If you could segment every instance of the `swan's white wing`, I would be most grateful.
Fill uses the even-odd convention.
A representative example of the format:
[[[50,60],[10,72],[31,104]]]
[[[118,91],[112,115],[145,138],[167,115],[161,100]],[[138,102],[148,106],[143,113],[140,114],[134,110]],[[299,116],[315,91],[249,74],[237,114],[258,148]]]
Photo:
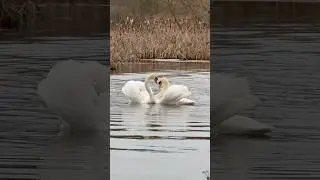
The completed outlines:
[[[98,95],[107,91],[107,84],[109,84],[108,72],[108,68],[107,68],[96,62],[92,61],[87,61],[80,64],[84,67],[83,68],[84,74],[86,74],[86,77],[92,82],[97,93]]]
[[[211,108],[214,109],[219,106],[223,103],[230,100],[234,98],[244,97],[251,94],[249,85],[248,81],[244,78],[234,77],[229,75],[221,74],[213,74],[211,77],[211,84],[212,88],[210,89],[211,93],[210,94],[211,97],[209,97],[213,100],[210,104]]]
[[[148,93],[143,82],[139,81],[131,81],[133,80],[129,81],[122,87],[122,91],[126,97],[127,98],[128,98],[130,103],[144,103],[150,98]]]
[[[96,90],[97,94],[102,93],[103,93],[107,90],[107,86],[109,78],[107,78],[108,70],[109,69],[97,62],[91,61],[85,61],[83,62],[71,60],[66,60],[68,61],[61,61],[55,64],[48,74],[47,77],[51,77],[51,81],[54,78],[71,78],[75,79],[79,79],[85,82],[90,82],[91,85],[94,86],[95,90]]]
[[[210,89],[211,93],[210,95],[212,99],[210,104],[211,108],[211,113],[212,117],[211,123],[215,125],[219,124],[225,120],[235,115],[255,106],[259,101],[259,99],[251,93],[248,81],[244,78],[234,77],[228,75],[220,74],[213,74],[211,78],[212,88]]]
[[[215,109],[211,109],[211,123],[214,125],[212,126],[219,125],[224,121],[235,115],[240,113],[244,111],[254,107],[257,103],[259,100],[256,96],[250,95],[246,96],[237,98],[230,99],[229,101],[226,101],[216,108]]]
[[[273,127],[259,122],[251,118],[236,115],[228,119],[221,123],[221,125],[216,129],[219,133],[226,134],[238,134],[257,135],[262,135],[266,133],[271,132],[273,129]]]
[[[84,66],[80,62],[72,61],[62,61],[56,64],[49,72],[46,79],[42,80],[38,86],[37,92],[45,102],[49,108],[57,113],[70,125],[73,130],[97,130],[105,119],[99,110],[99,98],[93,84],[92,80],[99,78],[97,74],[90,74],[90,72],[98,71],[96,67]],[[108,69],[104,66],[100,65],[97,63],[97,67]]]
[[[174,104],[178,103],[181,99],[185,98],[191,95],[191,93],[188,88],[187,86],[181,85],[171,85],[166,91],[164,94],[163,98],[160,103],[165,104]]]
[[[183,98],[179,101],[178,102],[177,104],[182,105],[194,105],[195,102],[192,100],[187,98]]]

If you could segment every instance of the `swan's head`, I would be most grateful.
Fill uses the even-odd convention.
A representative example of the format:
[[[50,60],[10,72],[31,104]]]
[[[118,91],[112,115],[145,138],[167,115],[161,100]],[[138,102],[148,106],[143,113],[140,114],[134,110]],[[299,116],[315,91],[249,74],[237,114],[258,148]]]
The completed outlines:
[[[150,73],[149,75],[148,73],[147,79],[150,80],[155,80],[153,79],[157,78],[158,75],[155,73]]]
[[[170,85],[169,81],[167,80],[169,79],[164,78],[160,78],[156,77],[155,80],[156,84],[158,84],[159,88],[165,88],[165,89],[169,87]]]
[[[146,81],[147,80],[153,80],[157,85],[158,83],[158,79],[164,75],[154,73],[150,73],[147,77]]]

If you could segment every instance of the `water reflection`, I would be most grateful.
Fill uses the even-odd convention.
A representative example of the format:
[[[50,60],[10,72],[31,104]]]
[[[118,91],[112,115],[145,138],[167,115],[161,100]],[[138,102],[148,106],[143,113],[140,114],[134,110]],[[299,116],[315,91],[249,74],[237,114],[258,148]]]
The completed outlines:
[[[41,179],[84,179],[82,180],[91,178],[96,179],[102,179],[106,178],[110,174],[105,170],[109,169],[108,165],[109,163],[107,162],[109,154],[106,149],[105,139],[103,135],[99,135],[90,133],[86,133],[82,134],[64,134],[59,137],[56,142],[47,147],[46,155],[43,158],[43,162],[41,168],[41,173],[40,175]]]
[[[118,138],[141,139],[168,139],[166,138],[175,139],[207,139],[210,137],[202,136],[188,136],[188,132],[195,132],[204,133],[208,132],[208,124],[205,124],[206,120],[193,122],[194,120],[189,121],[192,117],[191,114],[194,113],[195,109],[194,107],[188,107],[166,106],[161,105],[157,104],[158,105],[133,105],[129,107],[124,108],[125,113],[116,115],[112,113],[112,117],[121,117],[123,120],[112,120],[111,124],[111,131],[118,131],[110,136],[113,138]],[[120,135],[122,134],[132,134],[130,135]],[[154,136],[149,136],[150,133]],[[171,136],[173,132],[175,135]],[[178,119],[173,121],[172,119]],[[160,136],[156,136],[157,133]]]
[[[320,162],[313,160],[320,156],[313,149],[318,149],[319,129],[319,105],[318,101],[320,93],[319,81],[320,81],[318,61],[319,32],[317,24],[287,24],[262,23],[258,24],[239,24],[235,26],[217,26],[212,29],[215,36],[215,59],[214,70],[218,72],[237,74],[248,78],[254,94],[258,95],[263,100],[254,111],[254,118],[276,127],[269,137],[255,139],[246,137],[242,138],[230,137],[218,137],[212,142],[211,155],[211,178],[216,179],[309,179],[319,179],[320,175],[318,171]]]
[[[202,84],[201,89],[198,84],[209,79],[209,73],[172,72],[168,73],[168,78],[176,84],[183,84],[189,87],[193,94],[191,98],[197,102],[195,106],[166,106],[157,104],[153,105],[144,104],[142,105],[129,105],[121,91],[121,88],[127,80],[143,80],[146,74],[115,75],[111,76],[110,90],[111,112],[110,132],[111,136],[110,142],[111,144],[111,179],[125,179],[130,177],[132,179],[139,179],[147,177],[151,179],[169,179],[190,178],[203,179],[202,171],[208,169],[209,165],[209,140],[210,136],[209,103],[209,84]],[[127,163],[134,159],[134,163]],[[185,169],[191,170],[185,173]],[[169,173],[163,173],[164,171]]]
[[[0,72],[1,76],[0,93],[0,147],[0,179],[104,179],[110,176],[106,173],[109,157],[104,150],[107,148],[105,137],[94,135],[85,135],[59,134],[58,124],[59,120],[56,115],[52,114],[47,108],[43,106],[43,102],[36,93],[36,88],[39,82],[48,72],[57,61],[70,59],[79,60],[98,61],[105,65],[105,50],[107,45],[103,34],[102,36],[75,38],[70,37],[60,38],[56,37],[48,38],[33,38],[28,40],[18,41],[1,41],[0,48]]]

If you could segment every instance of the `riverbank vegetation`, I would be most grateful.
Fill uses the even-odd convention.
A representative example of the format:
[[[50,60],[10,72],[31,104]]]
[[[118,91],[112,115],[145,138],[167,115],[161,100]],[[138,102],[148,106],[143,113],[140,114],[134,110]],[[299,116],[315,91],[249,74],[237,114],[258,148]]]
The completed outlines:
[[[1,0],[0,3],[0,29],[3,30],[7,29],[10,30],[15,29],[19,30],[24,27],[29,25],[32,24],[36,16],[37,9],[37,5],[35,1],[33,0]]]
[[[209,60],[210,54],[209,4],[209,0],[196,0],[198,1],[186,0],[123,0],[118,1],[114,0],[111,3],[111,44],[110,48],[111,56],[110,63],[113,68],[122,63],[131,62],[138,62],[142,59],[170,59],[193,60]]]

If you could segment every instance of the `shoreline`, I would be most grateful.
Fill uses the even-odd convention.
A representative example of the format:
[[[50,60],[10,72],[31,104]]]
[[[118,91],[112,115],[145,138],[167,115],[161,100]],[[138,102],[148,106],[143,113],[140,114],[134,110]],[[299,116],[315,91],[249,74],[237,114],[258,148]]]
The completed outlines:
[[[142,59],[135,62],[122,62],[117,64],[113,69],[110,64],[109,69],[111,74],[132,73],[137,73],[153,71],[164,70],[179,70],[194,71],[198,71],[209,72],[210,70],[210,60],[190,60],[168,59]]]
[[[173,59],[141,59],[137,61],[143,62],[158,63],[206,63],[210,64],[210,60],[189,60]]]

